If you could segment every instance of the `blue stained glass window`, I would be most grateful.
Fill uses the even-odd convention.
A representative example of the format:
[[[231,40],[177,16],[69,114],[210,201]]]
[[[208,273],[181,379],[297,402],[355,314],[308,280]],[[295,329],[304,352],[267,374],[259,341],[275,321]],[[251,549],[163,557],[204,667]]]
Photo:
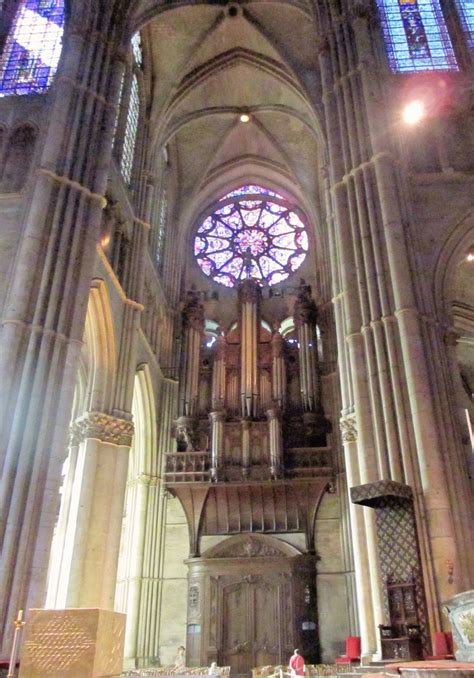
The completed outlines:
[[[245,278],[253,278],[271,286],[283,281],[301,266],[306,257],[309,245],[306,227],[299,215],[284,198],[265,188],[254,185],[245,185],[221,198],[216,209],[203,221],[197,231],[194,243],[194,255],[202,271],[217,282],[228,287],[233,287]]]
[[[19,95],[45,92],[51,83],[57,68],[61,53],[64,22],[64,0],[25,0],[20,6],[17,12],[0,61],[0,96]]]
[[[471,49],[474,49],[474,0],[456,0],[457,5],[460,18],[461,24],[466,35],[468,44]]]
[[[383,32],[384,40],[391,70],[397,72],[406,72],[440,70],[459,70],[451,41],[442,12],[439,0],[377,0]]]
[[[135,149],[136,139],[138,130],[139,112],[140,105],[139,98],[139,88],[137,76],[135,74],[132,79],[128,112],[125,131],[123,150],[121,162],[121,172],[126,182],[129,183],[131,179]]]

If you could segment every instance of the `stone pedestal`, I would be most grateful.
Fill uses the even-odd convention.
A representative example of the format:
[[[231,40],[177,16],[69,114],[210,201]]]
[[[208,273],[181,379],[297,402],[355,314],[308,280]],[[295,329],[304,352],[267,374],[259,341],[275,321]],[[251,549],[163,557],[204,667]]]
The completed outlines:
[[[66,609],[62,610],[30,609],[26,619],[25,636],[20,663],[20,678],[101,678],[119,676],[122,670],[126,615],[103,609]]]
[[[448,613],[453,633],[453,637],[457,647],[455,654],[457,661],[470,662],[474,662],[474,590],[470,590],[458,594],[443,604]]]

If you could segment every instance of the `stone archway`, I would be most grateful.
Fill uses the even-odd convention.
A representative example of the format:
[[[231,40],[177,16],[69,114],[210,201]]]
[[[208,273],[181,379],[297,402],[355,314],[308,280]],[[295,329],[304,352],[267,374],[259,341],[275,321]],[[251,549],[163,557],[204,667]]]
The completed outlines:
[[[215,661],[224,666],[231,666],[231,673],[246,674],[255,666],[285,664],[295,645],[300,647],[308,662],[318,660],[317,611],[315,588],[315,556],[301,553],[295,548],[273,537],[258,535],[240,535],[230,538],[209,550],[202,557],[188,560],[189,574],[187,639],[189,665],[204,664]]]

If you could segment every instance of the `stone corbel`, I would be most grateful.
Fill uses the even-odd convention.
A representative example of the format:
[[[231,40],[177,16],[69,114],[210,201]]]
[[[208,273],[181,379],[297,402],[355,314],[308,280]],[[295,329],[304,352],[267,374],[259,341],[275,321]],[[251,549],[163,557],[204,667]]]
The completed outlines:
[[[357,426],[355,414],[350,414],[340,419],[340,427],[343,443],[357,442]]]

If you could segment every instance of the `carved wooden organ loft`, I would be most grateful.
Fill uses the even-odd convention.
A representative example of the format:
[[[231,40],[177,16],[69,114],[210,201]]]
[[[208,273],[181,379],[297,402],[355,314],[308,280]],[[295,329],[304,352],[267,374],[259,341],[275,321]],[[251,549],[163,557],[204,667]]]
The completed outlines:
[[[311,288],[302,280],[295,294],[292,322],[285,337],[277,326],[272,330],[261,314],[262,292],[258,283],[250,278],[239,283],[235,302],[236,320],[225,333],[215,324],[214,336],[205,332],[205,312],[198,293],[190,290],[183,310],[178,415],[176,422],[177,451],[166,454],[166,487],[182,502],[190,527],[190,556],[199,556],[199,542],[202,535],[305,532],[308,552],[314,551],[314,520],[320,498],[330,481],[332,472],[331,451],[326,443],[330,425],[324,415],[321,400],[321,382],[318,358],[317,309],[311,295]]]

